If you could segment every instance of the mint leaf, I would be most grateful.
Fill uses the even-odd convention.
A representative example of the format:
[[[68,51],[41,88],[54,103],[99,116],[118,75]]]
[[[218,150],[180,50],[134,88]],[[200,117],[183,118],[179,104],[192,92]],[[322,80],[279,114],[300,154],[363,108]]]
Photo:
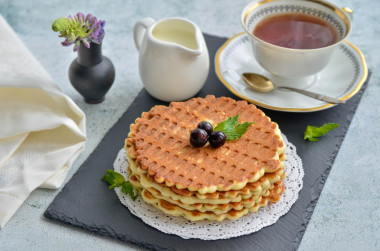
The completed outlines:
[[[226,129],[221,131],[226,135],[226,140],[234,140],[240,138],[241,136],[242,135],[238,134],[234,128],[230,129]]]
[[[237,116],[233,116],[228,118],[222,122],[217,125],[214,129],[214,131],[221,131],[223,132],[227,130],[230,130],[238,124],[239,116],[239,114],[235,115]]]
[[[134,201],[135,201],[139,194],[138,195],[138,191],[137,189],[135,194],[135,190],[134,188],[131,184],[131,183],[127,181],[128,182],[124,182],[121,189],[123,193],[125,193],[129,195],[132,199]]]
[[[125,181],[124,177],[120,174],[116,172],[115,173],[112,169],[108,169],[105,175],[104,176],[101,180],[106,181],[110,184],[109,189],[112,189],[116,187],[122,186]]]
[[[100,180],[106,181],[110,184],[109,189],[113,189],[120,186],[123,193],[127,194],[131,197],[133,201],[135,201],[139,194],[138,195],[138,190],[135,191],[134,187],[132,185],[129,181],[125,181],[124,177],[120,174],[116,172],[111,169],[108,169],[106,173],[102,179]]]
[[[239,138],[243,136],[243,135],[248,129],[250,125],[254,123],[255,122],[247,122],[239,124],[238,125],[239,117],[239,113],[238,115],[230,117],[225,120],[217,125],[214,129],[214,131],[220,131],[224,133],[227,137],[226,140],[234,140]]]
[[[310,126],[311,125],[307,126],[307,127],[304,133],[304,138],[305,140],[314,141],[312,142],[318,141],[318,137],[320,137],[326,134],[332,130],[339,126],[339,124],[333,123],[327,123],[320,127]]]
[[[240,137],[247,131],[251,124],[254,124],[254,122],[245,122],[241,124],[238,124],[235,128],[236,132],[240,135],[241,135]]]

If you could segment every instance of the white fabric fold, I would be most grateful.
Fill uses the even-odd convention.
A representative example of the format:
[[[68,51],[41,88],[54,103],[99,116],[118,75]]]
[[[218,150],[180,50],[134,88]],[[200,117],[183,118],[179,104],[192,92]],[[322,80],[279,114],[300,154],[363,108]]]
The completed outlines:
[[[28,50],[0,14],[0,33],[2,37],[0,41],[0,228],[2,228],[22,204],[32,191],[38,188],[58,189],[62,184],[69,170],[75,160],[84,149],[86,138],[85,115],[69,97],[62,93],[49,75]]]

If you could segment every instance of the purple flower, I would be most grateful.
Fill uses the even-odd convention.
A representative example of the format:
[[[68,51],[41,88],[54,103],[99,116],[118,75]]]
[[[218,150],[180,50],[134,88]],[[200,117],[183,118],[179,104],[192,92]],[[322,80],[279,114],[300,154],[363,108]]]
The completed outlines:
[[[86,22],[88,22],[94,18],[94,16],[93,15],[89,13],[89,15],[88,13],[85,19]]]
[[[63,46],[69,46],[74,44],[74,51],[78,50],[81,43],[89,49],[91,43],[95,43],[100,44],[102,41],[104,35],[104,31],[105,21],[99,20],[91,14],[87,14],[86,17],[83,13],[79,12],[73,17],[69,15],[67,18],[59,18],[53,22],[52,27],[54,31],[60,31],[59,37],[64,37],[65,39],[62,43]]]
[[[85,21],[85,15],[83,13],[79,12],[74,16],[74,19],[79,23],[84,23]]]
[[[69,46],[73,44],[73,42],[66,39],[67,40],[64,40],[61,44],[64,46]]]
[[[86,48],[90,48],[90,44],[88,40],[90,39],[84,38],[81,40],[83,44],[84,44]]]

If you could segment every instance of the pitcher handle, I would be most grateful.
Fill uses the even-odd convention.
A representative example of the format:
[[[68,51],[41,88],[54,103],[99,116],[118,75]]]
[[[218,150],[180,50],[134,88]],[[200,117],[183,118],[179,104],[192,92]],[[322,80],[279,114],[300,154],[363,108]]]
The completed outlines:
[[[147,28],[152,24],[156,22],[155,20],[149,17],[145,17],[147,18],[142,19],[135,24],[134,29],[134,39],[137,50],[139,50],[143,40],[143,37],[145,33]]]

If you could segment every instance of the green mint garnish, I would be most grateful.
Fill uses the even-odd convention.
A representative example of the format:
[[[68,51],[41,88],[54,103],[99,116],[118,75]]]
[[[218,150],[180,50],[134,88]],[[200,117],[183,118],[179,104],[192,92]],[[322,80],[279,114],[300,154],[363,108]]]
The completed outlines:
[[[124,182],[122,185],[122,189],[121,189],[123,193],[125,193],[129,195],[134,202],[138,196],[138,190],[135,190],[133,186],[132,186],[130,182]]]
[[[125,181],[124,177],[120,174],[110,169],[108,169],[106,173],[102,179],[103,181],[107,181],[110,184],[109,189],[113,189],[116,187],[122,186]]]
[[[129,181],[125,181],[124,177],[120,174],[116,172],[111,169],[108,169],[106,173],[102,179],[100,180],[106,181],[110,184],[109,189],[113,189],[116,187],[121,187],[122,192],[127,194],[131,197],[134,202],[137,197],[138,197],[138,191],[134,189],[132,185]]]
[[[322,136],[326,134],[332,130],[339,126],[339,124],[333,123],[327,123],[320,127],[310,126],[311,125],[307,126],[307,127],[304,133],[304,138],[305,140],[314,141],[318,141],[318,137]]]
[[[226,140],[234,140],[239,138],[243,136],[244,134],[248,129],[251,124],[256,123],[254,122],[245,122],[240,124],[238,123],[239,119],[239,113],[238,115],[230,117],[217,125],[214,129],[214,131],[221,131],[227,136]]]

